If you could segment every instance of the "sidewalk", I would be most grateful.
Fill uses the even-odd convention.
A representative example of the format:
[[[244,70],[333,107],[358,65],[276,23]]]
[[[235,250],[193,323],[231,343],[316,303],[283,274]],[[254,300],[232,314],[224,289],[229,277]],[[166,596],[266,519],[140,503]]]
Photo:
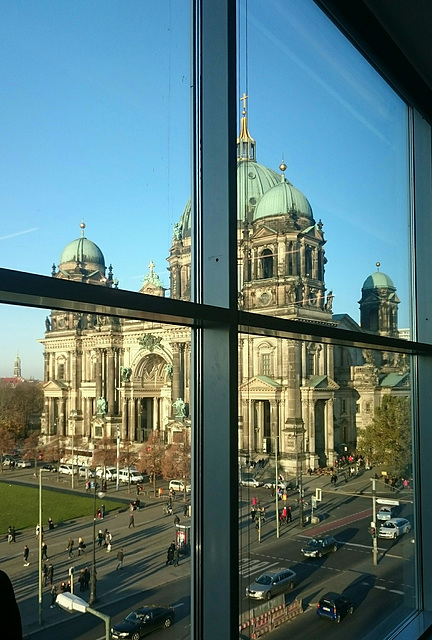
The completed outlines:
[[[111,604],[131,597],[150,589],[156,588],[190,574],[190,557],[181,556],[179,567],[166,566],[166,549],[174,538],[173,516],[163,516],[161,501],[147,499],[147,507],[135,512],[135,528],[128,528],[129,520],[128,499],[125,499],[119,510],[107,515],[104,520],[96,520],[96,530],[108,528],[113,537],[112,550],[109,554],[104,547],[96,547],[97,587],[97,608],[103,611]],[[3,569],[11,579],[22,617],[24,637],[28,637],[44,628],[64,622],[68,614],[57,607],[51,609],[50,585],[43,589],[42,617],[43,627],[39,625],[38,583],[39,572],[34,531],[28,530],[17,537],[17,543],[0,542],[0,551]],[[91,571],[93,552],[92,542],[93,532],[93,521],[86,518],[81,518],[57,527],[51,531],[46,532],[45,539],[48,546],[48,566],[51,562],[54,567],[54,583],[58,586],[60,582],[69,580],[69,568],[74,565],[75,575],[75,593],[88,601],[89,591],[80,592],[77,580],[80,570],[87,566]],[[74,557],[69,561],[65,545],[70,535],[75,541]],[[30,549],[30,567],[23,567],[22,551],[26,543]],[[121,547],[124,552],[124,569],[116,572],[117,559],[116,554]],[[80,535],[86,543],[86,553],[78,557],[76,544]],[[191,522],[182,515],[182,503],[177,501],[174,512],[179,514],[182,523]]]

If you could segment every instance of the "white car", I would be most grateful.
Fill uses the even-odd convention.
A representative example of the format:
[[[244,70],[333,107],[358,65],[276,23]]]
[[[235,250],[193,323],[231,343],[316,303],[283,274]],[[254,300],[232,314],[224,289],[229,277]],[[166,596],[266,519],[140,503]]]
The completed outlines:
[[[119,482],[128,483],[128,482],[133,483],[141,483],[144,479],[142,474],[135,470],[121,469],[118,476]]]
[[[28,460],[20,459],[15,462],[15,467],[22,468],[31,467],[31,462]]]
[[[390,538],[395,539],[411,530],[411,524],[407,519],[403,518],[393,518],[388,520],[381,525],[378,532],[378,537],[383,538]]]
[[[189,493],[191,492],[191,485],[185,485],[184,481],[180,480],[171,480],[169,484],[169,489],[175,491],[184,492],[186,488],[186,492]]]
[[[60,464],[59,468],[58,470],[59,474],[69,475],[73,475],[73,470],[72,465],[66,464]],[[75,472],[76,474],[76,469]]]
[[[95,476],[95,470],[85,466],[81,466],[79,469],[79,477],[90,478],[96,477]]]
[[[105,474],[104,472],[104,468],[99,466],[96,470],[96,476],[100,478],[104,478],[111,481],[115,480],[117,476],[117,471],[116,467],[106,467],[105,470]]]
[[[250,477],[244,477],[240,479],[240,484],[241,486],[250,487],[255,487],[253,488],[259,487],[263,485],[263,482],[256,480],[256,478]]]

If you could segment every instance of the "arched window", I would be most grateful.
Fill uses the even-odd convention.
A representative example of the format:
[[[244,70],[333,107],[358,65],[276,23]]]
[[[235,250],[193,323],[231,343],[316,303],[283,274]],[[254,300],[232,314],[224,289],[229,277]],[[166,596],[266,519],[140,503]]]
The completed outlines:
[[[261,270],[263,279],[272,278],[273,276],[273,257],[272,252],[268,249],[264,249],[261,254]]]

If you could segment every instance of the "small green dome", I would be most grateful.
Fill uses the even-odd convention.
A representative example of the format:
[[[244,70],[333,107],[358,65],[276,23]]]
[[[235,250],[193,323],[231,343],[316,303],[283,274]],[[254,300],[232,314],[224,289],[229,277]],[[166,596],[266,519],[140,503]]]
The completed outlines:
[[[105,260],[102,252],[96,244],[84,237],[80,237],[67,245],[62,252],[60,259],[60,265],[67,263],[77,262],[82,263],[90,263],[99,265],[105,270]]]
[[[266,192],[259,203],[255,211],[254,220],[276,215],[290,215],[295,214],[299,218],[303,217],[308,219],[313,223],[313,215],[311,205],[305,196],[288,181],[279,177],[278,184]]]
[[[366,279],[363,285],[362,289],[370,290],[371,289],[379,289],[383,288],[390,289],[396,291],[396,288],[390,277],[382,272],[377,271]]]

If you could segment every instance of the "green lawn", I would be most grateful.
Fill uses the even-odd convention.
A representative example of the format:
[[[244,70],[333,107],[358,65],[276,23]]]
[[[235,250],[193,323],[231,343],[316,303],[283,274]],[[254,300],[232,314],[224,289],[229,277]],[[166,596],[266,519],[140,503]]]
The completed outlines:
[[[17,531],[35,527],[38,521],[39,501],[39,488],[28,487],[0,482],[0,535],[6,535],[8,526],[14,526]],[[93,496],[80,496],[67,492],[61,493],[44,487],[42,494],[42,522],[45,530],[48,525],[48,517],[52,518],[55,524],[86,516],[92,517],[94,502]],[[121,503],[103,499],[96,498],[96,504],[98,508],[104,503],[106,512],[124,508]]]

